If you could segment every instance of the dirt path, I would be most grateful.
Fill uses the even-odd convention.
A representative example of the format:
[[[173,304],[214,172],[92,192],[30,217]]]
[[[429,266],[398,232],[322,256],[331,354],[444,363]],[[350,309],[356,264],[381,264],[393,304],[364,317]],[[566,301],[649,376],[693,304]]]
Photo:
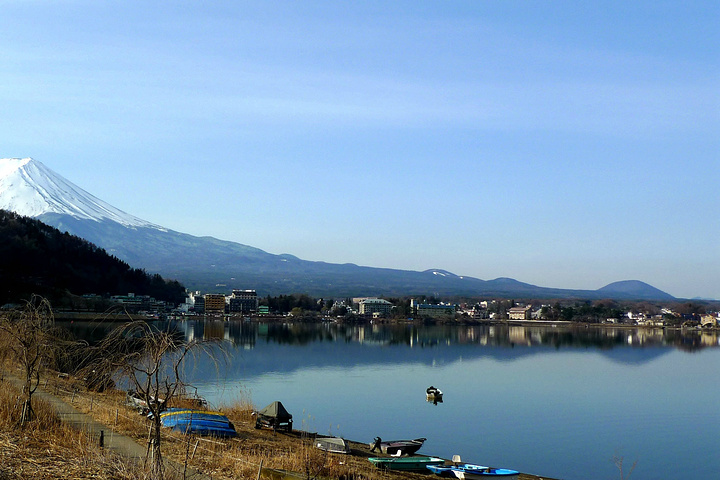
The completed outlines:
[[[147,453],[147,447],[141,445],[131,438],[115,432],[109,427],[96,421],[90,416],[77,410],[72,405],[38,387],[33,397],[39,399],[51,405],[59,417],[60,421],[78,430],[84,431],[91,438],[96,440],[99,445],[102,440],[102,447],[117,455],[136,462],[141,462],[145,460]],[[15,386],[20,392],[23,388],[23,382],[16,377],[9,375],[5,372],[3,376],[3,380]],[[195,471],[189,471],[187,477],[194,480],[211,480],[211,477]],[[165,458],[163,463],[177,471],[182,471],[182,466],[172,460]]]

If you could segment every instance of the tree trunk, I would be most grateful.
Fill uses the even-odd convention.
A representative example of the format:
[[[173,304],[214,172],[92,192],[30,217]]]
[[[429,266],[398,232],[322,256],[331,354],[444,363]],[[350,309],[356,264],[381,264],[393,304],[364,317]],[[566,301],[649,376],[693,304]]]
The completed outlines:
[[[153,428],[154,428],[152,445],[153,453],[152,476],[154,480],[163,480],[163,462],[161,452],[161,419],[158,411],[158,414],[153,416]]]

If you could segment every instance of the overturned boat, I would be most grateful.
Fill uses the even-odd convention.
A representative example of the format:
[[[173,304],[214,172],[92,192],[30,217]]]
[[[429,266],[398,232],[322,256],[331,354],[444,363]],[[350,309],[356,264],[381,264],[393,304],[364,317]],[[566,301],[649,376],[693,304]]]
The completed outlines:
[[[221,437],[236,437],[237,433],[234,426],[230,420],[222,413],[203,410],[182,409],[176,408],[171,408],[160,414],[160,418],[162,426],[170,428],[175,431],[186,434],[191,434]]]
[[[331,453],[335,453],[346,454],[350,453],[350,449],[346,442],[343,438],[339,437],[316,437],[314,441],[314,446],[319,449]]]

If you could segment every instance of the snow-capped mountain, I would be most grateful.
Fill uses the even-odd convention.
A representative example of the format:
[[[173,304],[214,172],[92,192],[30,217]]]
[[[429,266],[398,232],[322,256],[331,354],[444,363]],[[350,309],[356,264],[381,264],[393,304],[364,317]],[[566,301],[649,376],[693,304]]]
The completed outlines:
[[[191,289],[226,292],[232,289],[256,289],[262,295],[305,293],[320,297],[432,295],[479,295],[520,298],[600,298],[665,299],[673,297],[641,282],[634,283],[631,291],[616,288],[612,285],[597,291],[544,288],[505,278],[487,281],[475,278],[459,276],[441,269],[428,270],[423,272],[308,261],[287,254],[275,255],[254,247],[208,237],[198,237],[166,229],[121,211],[80,188],[37,161],[29,158],[0,158],[0,208],[37,219],[58,229],[88,240],[136,268],[159,273],[166,278],[177,279]]]
[[[161,227],[128,214],[110,205],[68,181],[38,161],[31,158],[0,158],[0,208],[30,217],[38,217],[49,213],[68,215],[77,219],[98,221],[109,220],[116,222],[126,227],[144,227],[161,229]]]

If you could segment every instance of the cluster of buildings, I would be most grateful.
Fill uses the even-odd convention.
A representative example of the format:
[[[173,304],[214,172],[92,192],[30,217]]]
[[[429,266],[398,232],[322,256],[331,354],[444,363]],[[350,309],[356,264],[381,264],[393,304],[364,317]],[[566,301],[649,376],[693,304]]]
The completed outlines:
[[[115,295],[110,297],[111,302],[122,305],[124,309],[130,312],[149,312],[158,313],[171,310],[174,306],[165,301],[157,300],[155,298],[148,295],[137,295],[133,293],[129,293],[126,295]],[[103,298],[98,295],[84,295],[84,298],[89,299],[95,298],[99,300]]]
[[[418,303],[412,298],[410,304],[413,315],[417,317],[430,318],[454,318],[456,311],[456,305],[452,304],[437,304]],[[386,300],[377,298],[354,298],[353,303],[358,305],[358,314],[365,316],[369,316],[377,318],[389,315],[394,305],[390,302]]]
[[[192,292],[187,297],[185,303],[181,304],[177,309],[182,313],[188,313],[193,312],[197,314],[213,315],[214,314],[233,314],[268,313],[268,306],[259,306],[258,296],[256,290],[244,290],[234,289],[230,295]]]
[[[262,313],[263,308],[267,311],[267,307],[260,307],[258,303],[258,298],[255,290],[233,290],[232,295],[214,294],[200,294],[200,292],[191,292],[184,303],[177,306],[156,299],[147,295],[138,295],[133,293],[112,296],[110,300],[114,303],[122,305],[124,309],[130,312],[146,312],[153,313],[168,312],[173,310],[182,313],[194,312],[200,314],[239,314]]]
[[[446,303],[435,304],[421,303],[411,298],[409,314],[416,318],[451,319],[459,315],[477,320],[494,320],[503,319],[519,321],[547,320],[546,313],[549,306],[516,305],[499,314],[493,306],[494,301],[485,301],[470,305],[458,305]],[[270,314],[268,306],[260,306],[256,290],[234,289],[230,295],[212,293],[202,294],[198,292],[190,292],[185,302],[175,309],[181,313],[193,313],[203,315],[233,315]],[[682,315],[664,307],[659,314],[652,314],[628,311],[618,318],[602,319],[603,323],[614,324],[627,324],[651,326],[664,326],[668,324],[688,321],[703,327],[720,328],[720,313],[700,315]],[[385,299],[373,297],[358,297],[352,299],[352,305],[346,305],[348,311],[370,318],[381,318],[391,316],[396,305]],[[114,296],[111,300],[124,306],[128,311],[141,312],[158,312],[169,311],[175,307],[146,295],[131,294]],[[345,306],[342,300],[336,304]]]
[[[697,322],[700,326],[705,328],[720,327],[720,312],[702,315],[692,314],[681,314],[664,307],[659,314],[652,314],[641,312],[628,311],[619,317],[602,319],[603,323],[610,324],[627,324],[643,326],[656,326],[660,327],[668,325],[669,320],[676,320],[671,323],[686,322]],[[538,321],[547,320],[545,311],[551,306],[545,305],[534,308],[530,305],[521,305],[508,308],[505,315],[508,320],[531,321]],[[499,318],[499,313],[489,312],[489,302],[485,301],[469,307],[462,307],[458,309],[458,313],[468,316],[476,320]]]

